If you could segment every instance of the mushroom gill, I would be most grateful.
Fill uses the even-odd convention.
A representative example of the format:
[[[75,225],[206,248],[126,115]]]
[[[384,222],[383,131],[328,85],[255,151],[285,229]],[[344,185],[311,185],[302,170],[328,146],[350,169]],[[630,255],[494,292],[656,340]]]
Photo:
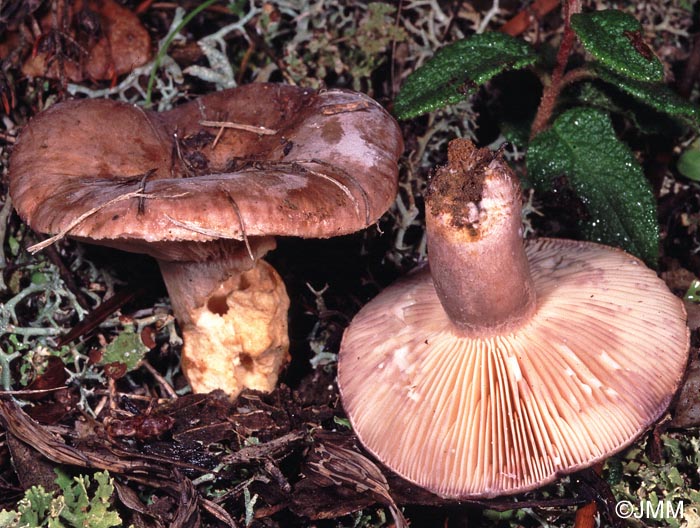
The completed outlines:
[[[343,403],[359,439],[370,452],[399,475],[446,498],[491,497],[534,489],[565,473],[587,467],[630,444],[665,411],[682,378],[690,343],[683,306],[659,278],[638,259],[622,251],[597,244],[567,240],[541,239],[522,244],[518,183],[503,160],[460,139],[450,144],[450,162],[431,182],[426,204],[430,264],[384,290],[358,313],[344,335],[339,356],[338,377]],[[444,177],[468,182],[478,178],[479,193],[473,194],[474,185],[441,185]],[[459,189],[472,194],[445,196],[439,193],[460,193]]]

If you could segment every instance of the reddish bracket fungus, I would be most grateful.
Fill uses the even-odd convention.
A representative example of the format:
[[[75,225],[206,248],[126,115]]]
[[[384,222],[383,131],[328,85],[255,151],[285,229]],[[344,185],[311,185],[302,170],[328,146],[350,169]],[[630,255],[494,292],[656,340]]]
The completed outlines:
[[[323,238],[350,233],[373,224],[393,201],[397,187],[397,161],[403,149],[399,128],[393,118],[377,103],[363,94],[340,90],[312,91],[290,86],[260,83],[207,95],[164,113],[149,112],[128,104],[107,100],[79,100],[60,103],[34,118],[22,132],[13,150],[10,167],[10,191],[16,210],[35,231],[54,234],[45,244],[65,236],[126,250],[146,253],[158,259],[185,341],[182,356],[183,370],[196,392],[222,389],[235,396],[243,387],[271,391],[288,356],[287,314],[288,298],[280,276],[260,257],[274,247],[274,235]]]
[[[688,359],[689,337],[683,305],[651,269],[626,252],[592,243],[542,238],[523,245],[519,184],[503,159],[462,139],[450,143],[448,165],[435,173],[426,196],[429,265],[386,289],[358,313],[344,335],[339,357],[338,377],[343,403],[358,436],[367,449],[396,473],[446,498],[488,497],[531,490],[564,474],[589,466],[630,444],[665,411],[680,382]]]

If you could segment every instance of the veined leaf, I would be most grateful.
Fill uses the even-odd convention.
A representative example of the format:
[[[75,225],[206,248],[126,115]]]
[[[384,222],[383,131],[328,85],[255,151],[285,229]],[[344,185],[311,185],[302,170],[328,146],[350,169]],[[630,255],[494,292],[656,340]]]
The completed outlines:
[[[569,90],[567,94],[566,107],[579,106],[585,106],[597,108],[604,111],[610,115],[617,114],[621,116],[642,134],[649,136],[657,135],[678,137],[684,133],[688,125],[686,121],[659,111],[616,87],[608,84],[600,79],[593,81],[586,81],[578,83]]]
[[[407,78],[394,103],[394,111],[399,119],[407,119],[459,102],[497,74],[507,70],[523,68],[535,62],[536,56],[530,47],[524,42],[496,31],[477,35],[450,44],[437,51],[435,55]]]
[[[564,113],[555,121],[551,128],[535,137],[529,146],[527,164],[529,177],[538,190],[549,189],[554,178],[564,175],[587,209],[590,217],[582,222],[583,235],[590,240],[619,247],[639,257],[651,266],[655,266],[658,258],[658,248],[659,238],[655,202],[651,188],[633,154],[615,135],[611,122],[607,114],[599,110],[588,108],[575,108]]]
[[[617,74],[605,68],[596,67],[594,72],[603,80],[613,85],[619,89],[658,111],[662,112],[696,129],[700,129],[700,107],[683,98],[663,83],[636,81]]]
[[[571,26],[588,52],[603,65],[617,73],[630,79],[648,82],[663,81],[663,65],[653,52],[642,39],[642,28],[640,22],[631,15],[615,10],[602,10],[589,13],[578,13],[571,16]]]

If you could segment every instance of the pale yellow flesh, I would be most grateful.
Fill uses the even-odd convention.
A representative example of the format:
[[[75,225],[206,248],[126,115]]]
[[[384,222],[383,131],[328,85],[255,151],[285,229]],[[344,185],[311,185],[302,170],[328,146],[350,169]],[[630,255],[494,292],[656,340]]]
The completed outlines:
[[[273,390],[281,370],[288,361],[289,341],[287,327],[287,316],[289,301],[283,282],[275,270],[264,261],[258,260],[252,269],[234,275],[210,294],[205,304],[192,310],[188,318],[192,322],[183,324],[184,347],[182,353],[182,368],[194,391],[198,393],[221,389],[234,398],[245,388],[268,392]]]

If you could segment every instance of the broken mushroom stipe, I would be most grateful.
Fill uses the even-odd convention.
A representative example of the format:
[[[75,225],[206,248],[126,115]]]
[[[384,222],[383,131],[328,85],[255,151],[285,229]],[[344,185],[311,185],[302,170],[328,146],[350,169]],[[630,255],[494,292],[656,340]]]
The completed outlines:
[[[491,497],[534,489],[560,476],[589,466],[628,446],[666,410],[682,378],[688,357],[689,337],[683,305],[657,276],[638,259],[618,249],[594,243],[551,239],[522,242],[519,182],[502,158],[461,139],[449,143],[448,164],[436,172],[426,194],[426,224],[430,262],[383,291],[357,314],[345,332],[339,352],[338,381],[344,408],[362,444],[389,468],[410,481],[441,496],[456,499]]]
[[[19,136],[10,161],[10,194],[17,212],[35,231],[54,235],[39,247],[67,236],[88,242],[151,255],[158,260],[184,339],[181,367],[196,393],[220,388],[234,397],[244,388],[271,391],[288,359],[287,312],[289,301],[280,275],[260,258],[274,247],[274,236],[289,236],[326,238],[351,233],[369,226],[381,216],[393,201],[397,190],[397,161],[404,147],[396,121],[375,101],[360,93],[343,90],[316,91],[273,83],[259,83],[205,95],[160,114],[118,101],[86,99],[62,102],[34,117]]]
[[[527,257],[523,248],[519,188],[502,165],[492,164],[492,155],[487,151],[476,151],[470,143],[454,141],[450,146],[448,167],[438,171],[431,183],[425,200],[429,210],[426,215],[427,245],[435,288],[442,305],[454,326],[466,335],[479,335],[505,331],[520,324],[531,315],[535,305],[535,297]],[[503,173],[494,175],[495,170]]]

